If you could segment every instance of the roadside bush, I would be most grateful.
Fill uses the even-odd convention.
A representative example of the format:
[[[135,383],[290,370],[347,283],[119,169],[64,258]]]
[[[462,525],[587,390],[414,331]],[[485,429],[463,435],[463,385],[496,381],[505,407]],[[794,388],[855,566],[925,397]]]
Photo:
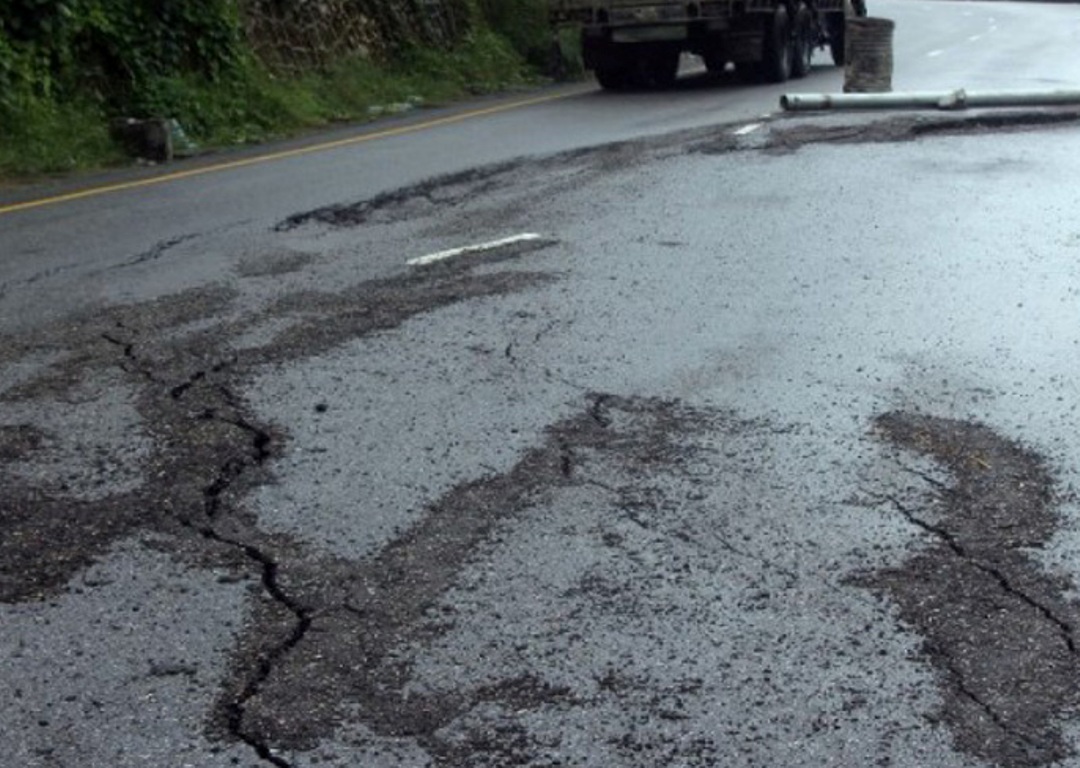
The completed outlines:
[[[50,57],[33,46],[14,44],[0,28],[0,175],[28,171],[47,171],[70,170],[84,165],[116,159],[118,155],[109,138],[101,105],[73,89],[64,88],[50,66]]]
[[[437,99],[447,99],[463,93],[485,93],[525,81],[519,57],[506,40],[489,31],[480,29],[449,51],[426,48],[413,47],[403,51],[398,61],[392,65],[391,69],[408,78]]]
[[[65,98],[77,93],[117,108],[126,106],[133,94],[143,91],[154,79],[180,72],[193,73],[213,80],[236,67],[243,50],[235,3],[230,0],[188,0],[166,3],[151,0],[0,0],[0,57],[15,61],[19,70],[9,73],[42,98]]]
[[[356,54],[331,56],[328,63],[273,72],[256,57],[248,39],[254,19],[242,15],[270,4],[287,19],[305,20],[304,5],[316,0],[45,0],[0,0],[0,175],[68,170],[112,161],[120,155],[107,136],[111,117],[168,117],[178,119],[190,137],[203,146],[257,141],[338,120],[356,120],[397,110],[402,104],[435,103],[524,83],[549,67],[552,52],[544,0],[444,0],[436,18],[411,5],[405,14],[395,0],[335,0],[332,11],[362,20],[370,7],[396,9],[393,39],[379,45],[357,44]],[[382,27],[360,25],[354,32],[364,41]],[[416,27],[412,39],[404,33],[410,24]],[[371,56],[376,49],[387,55]]]
[[[0,108],[0,176],[73,170],[91,165],[100,165],[119,161],[122,155],[109,137],[106,119],[97,105],[85,101],[65,102],[39,98],[26,97],[13,106]]]
[[[478,0],[479,9],[486,24],[495,32],[507,40],[510,44],[527,62],[541,71],[545,71],[550,65],[552,36],[547,20],[547,3],[543,0]]]

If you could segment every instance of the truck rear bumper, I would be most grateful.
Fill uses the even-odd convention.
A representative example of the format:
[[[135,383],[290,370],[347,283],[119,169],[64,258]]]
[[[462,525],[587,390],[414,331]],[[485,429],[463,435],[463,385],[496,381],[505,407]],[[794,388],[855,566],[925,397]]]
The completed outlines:
[[[588,69],[619,68],[639,50],[661,46],[701,55],[719,56],[728,61],[755,61],[759,59],[763,29],[756,16],[740,20],[740,24],[732,25],[726,20],[698,21],[686,24],[619,26],[589,25],[582,30],[582,47],[584,64]]]

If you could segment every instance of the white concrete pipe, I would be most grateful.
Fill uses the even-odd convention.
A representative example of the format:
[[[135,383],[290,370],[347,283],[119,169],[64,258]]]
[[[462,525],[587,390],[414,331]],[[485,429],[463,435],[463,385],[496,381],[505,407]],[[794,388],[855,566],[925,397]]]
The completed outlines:
[[[780,106],[787,111],[858,110],[889,109],[954,109],[1000,107],[1024,107],[1080,105],[1080,90],[1024,91],[968,91],[960,89],[955,91],[937,92],[846,93],[820,94],[785,94],[780,97]]]

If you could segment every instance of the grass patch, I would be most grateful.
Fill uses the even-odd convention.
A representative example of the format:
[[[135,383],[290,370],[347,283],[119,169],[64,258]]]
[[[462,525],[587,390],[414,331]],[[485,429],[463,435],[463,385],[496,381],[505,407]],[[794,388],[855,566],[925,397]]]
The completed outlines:
[[[0,176],[17,177],[33,174],[65,172],[118,163],[123,159],[122,153],[109,137],[106,118],[98,107],[88,102],[63,103],[59,101],[26,95],[17,101],[13,108],[4,110],[0,117]]]

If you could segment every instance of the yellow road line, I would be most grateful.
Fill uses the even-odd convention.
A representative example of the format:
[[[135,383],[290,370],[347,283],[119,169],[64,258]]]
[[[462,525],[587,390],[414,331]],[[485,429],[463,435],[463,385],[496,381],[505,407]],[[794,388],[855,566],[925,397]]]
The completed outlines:
[[[422,131],[560,99],[581,93],[581,88],[575,90],[526,99],[461,113],[427,121],[303,147],[169,173],[149,178],[103,185],[23,202],[0,205],[0,215],[128,190],[136,189],[212,173],[266,163],[314,153]]]

